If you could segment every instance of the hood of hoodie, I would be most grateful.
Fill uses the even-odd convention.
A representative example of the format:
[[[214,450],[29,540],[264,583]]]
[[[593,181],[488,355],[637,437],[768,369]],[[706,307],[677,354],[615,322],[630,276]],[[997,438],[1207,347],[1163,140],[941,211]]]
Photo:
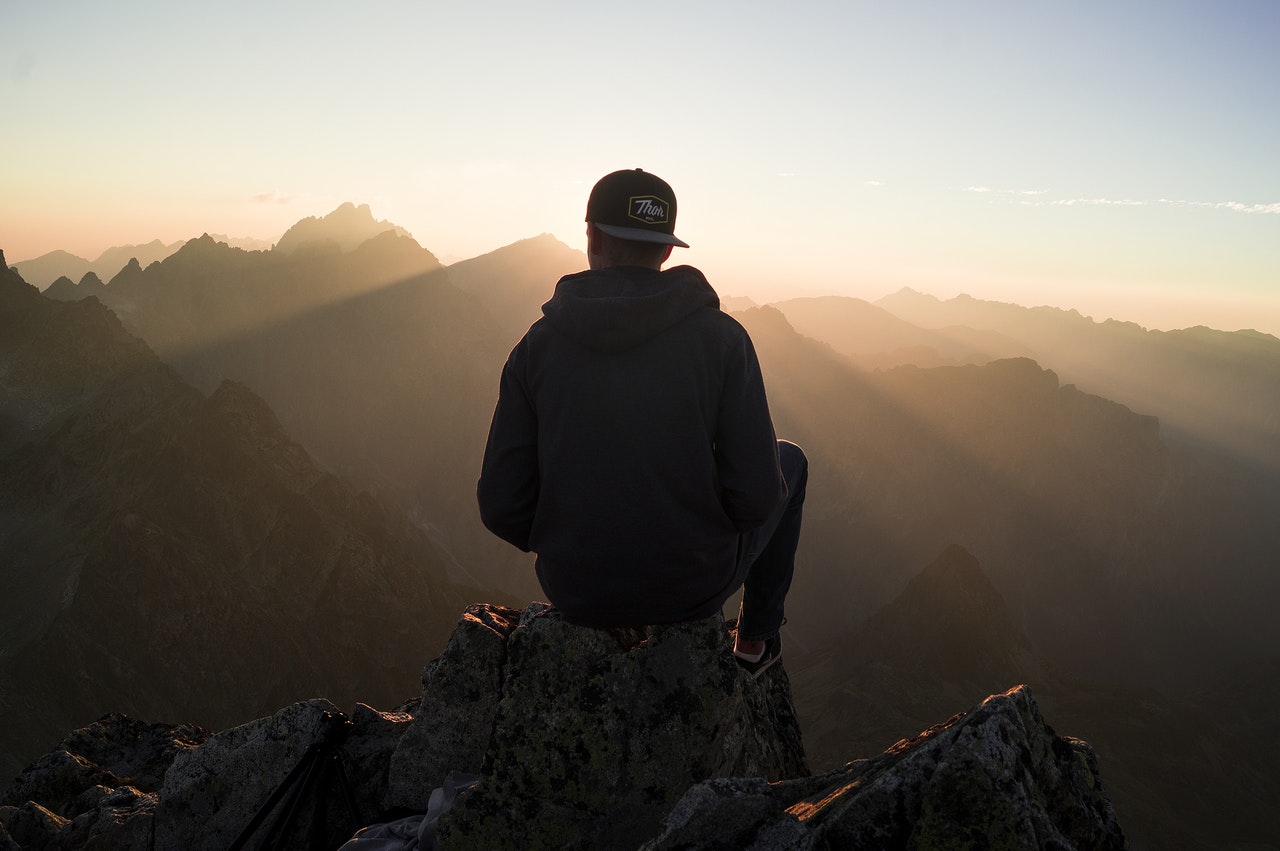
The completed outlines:
[[[660,271],[634,267],[619,267],[581,272],[562,278],[557,284],[553,296],[542,308],[546,320],[571,339],[593,350],[608,353],[628,350],[656,336],[703,307],[719,308],[719,298],[700,271],[690,266],[678,266]]]

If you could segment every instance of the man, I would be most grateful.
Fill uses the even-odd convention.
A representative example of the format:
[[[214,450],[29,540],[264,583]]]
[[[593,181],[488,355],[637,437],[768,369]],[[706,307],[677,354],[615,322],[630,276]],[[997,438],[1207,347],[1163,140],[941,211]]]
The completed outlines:
[[[511,352],[503,372],[478,487],[481,516],[489,530],[522,550],[535,552],[537,577],[550,602],[571,622],[594,627],[638,626],[711,617],[739,587],[745,588],[734,647],[739,663],[756,676],[779,659],[785,596],[790,585],[804,497],[808,461],[797,445],[776,440],[754,347],[742,326],[719,309],[719,298],[699,270],[684,265],[662,270],[674,246],[689,247],[675,236],[676,198],[666,182],[639,169],[609,173],[593,187],[586,210],[589,270],[561,278],[538,320]]]

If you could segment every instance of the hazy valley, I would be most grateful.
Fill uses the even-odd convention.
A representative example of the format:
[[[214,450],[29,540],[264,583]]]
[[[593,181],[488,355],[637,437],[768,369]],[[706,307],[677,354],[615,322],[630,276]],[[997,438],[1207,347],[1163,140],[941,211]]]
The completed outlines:
[[[450,266],[364,207],[345,205],[326,218],[303,220],[268,250],[243,250],[205,235],[159,257],[54,280],[43,295],[6,267],[0,273],[0,579],[12,595],[0,623],[0,694],[5,778],[71,728],[112,710],[159,720],[228,725],[313,694],[389,707],[409,694],[466,603],[537,598],[530,560],[485,533],[474,510],[474,484],[502,361],[561,275],[584,268],[583,256],[546,235]],[[1031,684],[1062,732],[1094,742],[1133,848],[1280,847],[1279,739],[1265,721],[1280,712],[1280,627],[1272,612],[1280,593],[1280,339],[1247,331],[1153,331],[1056,310],[902,293],[872,303],[846,298],[793,300],[734,312],[757,343],[779,434],[803,444],[813,463],[805,530],[784,640],[808,747],[817,766],[866,755],[1020,681]],[[48,277],[60,257],[21,264]]]

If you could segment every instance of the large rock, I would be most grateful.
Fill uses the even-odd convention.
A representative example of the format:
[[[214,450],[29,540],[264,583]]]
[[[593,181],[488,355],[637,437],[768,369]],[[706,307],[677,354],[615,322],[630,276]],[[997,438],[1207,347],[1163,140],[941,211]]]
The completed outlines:
[[[144,723],[120,714],[110,714],[87,726],[74,731],[61,741],[55,749],[39,759],[19,774],[0,798],[0,804],[19,805],[33,800],[64,817],[75,818],[86,809],[79,800],[86,789],[128,786],[146,793],[159,792],[165,772],[179,753],[196,748],[211,736],[211,732],[190,724],[174,725]]]
[[[481,774],[496,718],[506,668],[508,640],[520,617],[519,610],[492,605],[470,606],[459,621],[443,653],[423,670],[422,695],[415,717],[391,758],[387,806],[425,812],[431,791],[440,786],[450,770]]]
[[[643,846],[644,851],[673,851],[690,848],[776,851],[839,848],[851,851],[920,848],[959,848],[1121,851],[1127,844],[1100,779],[1095,753],[1086,742],[1057,736],[1045,723],[1028,687],[1021,685],[907,741],[900,742],[876,759],[856,761],[825,775],[773,783],[758,779],[710,780],[691,789],[668,816],[664,834]]]
[[[325,699],[295,703],[271,716],[219,733],[197,750],[179,755],[166,774],[156,814],[155,845],[156,849],[226,849],[251,826],[261,811],[260,827],[246,834],[255,844],[271,831],[273,820],[289,809],[289,792],[297,789],[299,805],[295,826],[285,835],[296,842],[288,847],[305,848],[308,836],[319,833],[324,847],[334,847],[363,824],[369,802],[366,794],[356,795],[356,814],[351,814],[336,772],[340,764],[352,791],[367,793],[385,787],[385,766],[393,745],[384,735],[389,729],[397,739],[408,721],[364,709],[357,712],[364,733],[382,746],[370,746],[364,735],[354,736],[356,724]]]
[[[479,771],[485,778],[440,821],[442,846],[453,849],[498,847],[519,836],[525,848],[634,848],[641,839],[656,834],[667,811],[692,784],[714,777],[753,776],[781,779],[808,774],[785,671],[778,665],[759,680],[750,679],[732,659],[730,633],[720,615],[700,621],[635,630],[598,630],[572,626],[550,607],[534,603],[512,624],[513,611],[484,606],[471,609],[440,662],[425,674],[422,711],[401,747],[417,747],[419,734],[441,736],[440,714],[425,709],[449,703],[449,713],[477,733],[490,724],[485,746],[457,749],[447,741],[421,763],[396,754],[391,781],[393,800],[426,809],[422,792],[438,784],[449,769]],[[490,667],[461,669],[451,655],[461,645],[484,647],[476,660]],[[436,759],[443,750],[459,754],[456,765]]]

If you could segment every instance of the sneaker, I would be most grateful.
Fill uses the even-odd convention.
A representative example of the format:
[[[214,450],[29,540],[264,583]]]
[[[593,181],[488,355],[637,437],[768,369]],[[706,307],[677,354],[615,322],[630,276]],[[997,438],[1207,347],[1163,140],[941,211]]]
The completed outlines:
[[[752,661],[745,659],[735,653],[734,657],[737,663],[753,678],[757,678],[769,668],[779,661],[781,656],[781,636],[776,635],[766,640],[764,651],[758,660]]]

